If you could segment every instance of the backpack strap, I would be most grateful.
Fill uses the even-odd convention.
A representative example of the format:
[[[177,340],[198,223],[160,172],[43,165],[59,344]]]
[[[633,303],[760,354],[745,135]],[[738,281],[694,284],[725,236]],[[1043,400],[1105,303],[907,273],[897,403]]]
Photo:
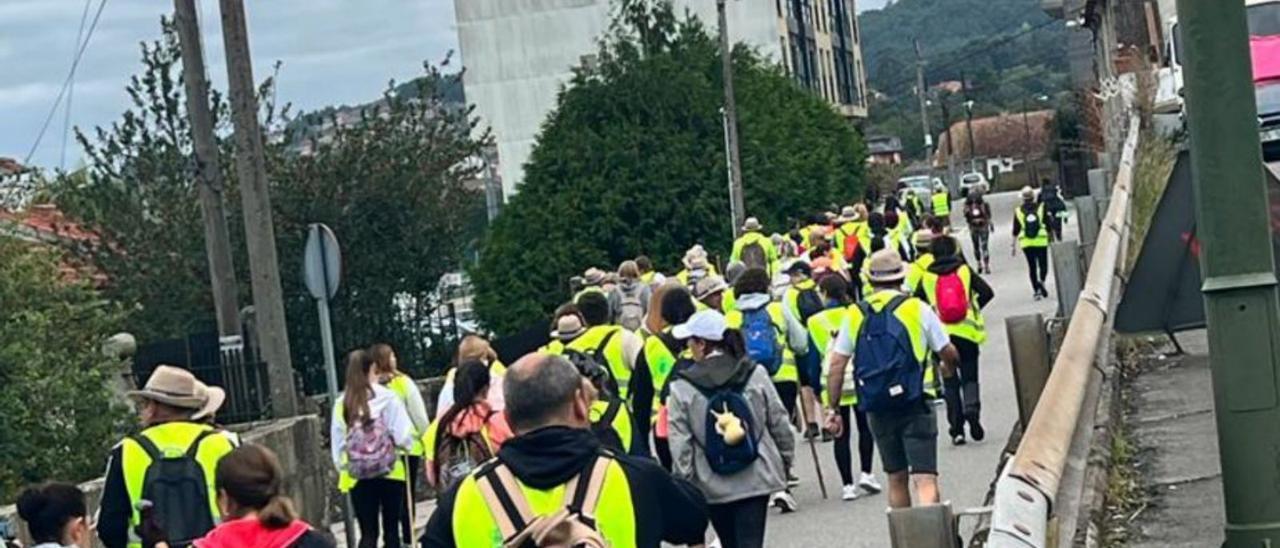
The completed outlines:
[[[141,434],[128,435],[128,439],[132,440],[139,445],[152,461],[158,461],[164,459],[164,456],[152,440],[149,438]]]
[[[490,510],[504,540],[509,541],[521,533],[535,517],[524,494],[508,467],[499,463],[493,466],[483,468],[476,478],[476,484],[480,491],[483,499]]]
[[[600,343],[592,353],[592,357],[594,358],[608,369],[611,369],[605,356],[606,349],[612,339],[622,328],[617,328],[619,329],[612,330],[603,337]]]
[[[597,422],[593,426],[601,428],[611,428],[613,422],[620,412],[623,405],[622,400],[615,395],[608,400],[608,405],[605,411]]]
[[[609,465],[612,459],[602,454],[593,459],[591,463],[577,476],[572,479],[566,486],[566,506],[570,513],[578,515],[588,525],[596,527],[595,514],[606,477]]]
[[[904,294],[899,294],[890,301],[882,311],[883,312],[887,312],[891,314],[897,311],[910,297]]]
[[[196,457],[201,443],[208,437],[216,433],[218,431],[210,429],[212,430],[207,430],[200,433],[191,444],[188,449],[186,455],[189,458],[194,460]]]

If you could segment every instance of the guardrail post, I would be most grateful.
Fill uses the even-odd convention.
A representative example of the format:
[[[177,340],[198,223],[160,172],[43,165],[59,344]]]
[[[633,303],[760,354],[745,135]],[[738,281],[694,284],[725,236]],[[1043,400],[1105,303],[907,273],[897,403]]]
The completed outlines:
[[[1080,245],[1085,248],[1091,248],[1097,239],[1100,223],[1098,204],[1093,196],[1078,197],[1073,200],[1076,207]]]
[[[1084,274],[1083,263],[1080,253],[1080,247],[1077,242],[1064,241],[1051,244],[1050,256],[1053,262],[1054,277],[1058,300],[1058,317],[1070,318],[1073,312],[1084,282]]]
[[[1006,330],[1010,350],[1020,422],[1025,426],[1030,419],[1049,376],[1051,365],[1049,359],[1049,341],[1043,317],[1037,314],[1033,315],[1011,317],[1006,319]]]
[[[889,510],[887,514],[889,524],[891,544],[892,548],[959,548],[961,541],[956,530],[956,522],[949,502],[944,503]]]

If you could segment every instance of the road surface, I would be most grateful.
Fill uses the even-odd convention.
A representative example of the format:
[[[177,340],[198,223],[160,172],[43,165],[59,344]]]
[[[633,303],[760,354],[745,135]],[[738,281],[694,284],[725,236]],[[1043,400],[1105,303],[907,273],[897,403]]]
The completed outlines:
[[[1025,259],[1010,254],[1012,213],[1020,198],[1015,192],[988,196],[996,223],[990,244],[994,274],[985,277],[997,295],[985,312],[989,340],[982,349],[980,376],[982,396],[982,420],[988,436],[984,442],[953,448],[947,438],[944,408],[938,408],[940,481],[942,496],[958,509],[981,506],[1006,439],[1018,417],[1004,319],[1011,316],[1040,313],[1050,316],[1056,309],[1056,300],[1033,301]],[[840,483],[830,443],[819,443],[818,454],[831,500],[822,500],[808,446],[798,445],[797,462],[802,484],[794,493],[801,507],[799,512],[785,515],[771,511],[766,545],[781,547],[831,546],[881,548],[889,546],[885,496],[881,494],[848,502],[840,501]],[[973,257],[967,232],[959,235],[968,257]],[[952,215],[957,227],[964,224],[958,203]],[[886,483],[877,455],[874,471],[881,483]],[[1063,235],[1074,240],[1077,229],[1069,224]],[[971,526],[963,522],[961,528],[966,537]],[[854,467],[858,467],[855,442]],[[1046,285],[1053,290],[1051,278]]]

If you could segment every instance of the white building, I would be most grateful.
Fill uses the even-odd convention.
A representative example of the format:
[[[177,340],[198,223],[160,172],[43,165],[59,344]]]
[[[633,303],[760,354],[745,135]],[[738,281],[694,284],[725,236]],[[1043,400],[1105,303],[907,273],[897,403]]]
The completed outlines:
[[[612,0],[455,0],[455,5],[467,100],[475,104],[482,122],[492,128],[496,137],[504,195],[510,196],[523,179],[523,170],[543,121],[554,106],[557,93],[572,76],[572,69],[598,50],[598,41],[607,30],[613,6]],[[866,117],[865,79],[854,0],[728,0],[728,15],[731,40],[751,44],[767,57],[781,64],[804,86],[828,99],[848,118]],[[678,14],[690,9],[712,32],[716,29],[716,0],[672,0]]]

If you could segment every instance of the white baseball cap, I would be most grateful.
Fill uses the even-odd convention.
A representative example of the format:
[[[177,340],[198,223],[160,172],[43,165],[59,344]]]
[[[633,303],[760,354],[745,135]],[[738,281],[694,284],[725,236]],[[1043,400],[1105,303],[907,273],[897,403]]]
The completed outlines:
[[[713,341],[721,341],[727,328],[725,317],[720,312],[713,310],[704,310],[693,314],[686,323],[674,326],[672,333],[677,339],[684,340],[692,338]]]

